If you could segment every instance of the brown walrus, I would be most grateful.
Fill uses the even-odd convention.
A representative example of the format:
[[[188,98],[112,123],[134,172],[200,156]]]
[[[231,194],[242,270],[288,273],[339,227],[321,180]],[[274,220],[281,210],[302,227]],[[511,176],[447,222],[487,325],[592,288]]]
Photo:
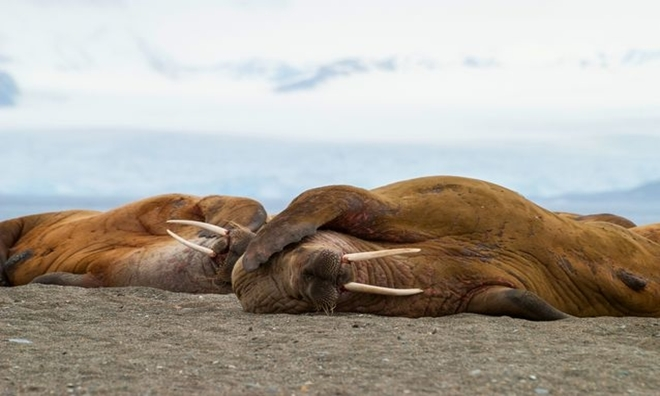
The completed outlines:
[[[536,320],[551,320],[574,316],[660,316],[660,224],[639,227],[618,216],[607,215],[583,217],[549,212],[514,192],[489,182],[457,177],[426,177],[391,184],[371,191],[349,186],[330,186],[309,190],[300,195],[281,213],[259,230],[234,268],[232,278],[234,290],[245,310],[257,313],[300,313],[320,310],[357,312],[412,317],[449,315],[464,312],[510,316]],[[394,256],[379,257],[358,252],[383,250],[396,248]]]
[[[266,212],[259,202],[246,198],[213,195],[205,197],[176,194],[170,194],[145,199],[105,212],[75,210],[31,215],[0,222],[0,285],[21,285],[31,282],[88,287],[115,286],[147,286],[174,291],[197,293],[231,293],[231,269],[253,235],[266,222]],[[181,244],[168,235],[169,227],[182,237],[204,247],[205,253],[200,253]],[[192,220],[204,223],[172,224],[167,220]],[[221,226],[225,229],[208,226],[209,224]]]

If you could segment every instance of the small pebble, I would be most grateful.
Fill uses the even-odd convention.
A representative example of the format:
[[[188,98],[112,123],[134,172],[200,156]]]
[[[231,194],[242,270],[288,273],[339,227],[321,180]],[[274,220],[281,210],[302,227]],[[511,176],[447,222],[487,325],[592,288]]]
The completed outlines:
[[[547,395],[551,392],[547,389],[543,388],[538,387],[540,388],[535,388],[534,391],[537,395]]]
[[[32,344],[32,341],[28,340],[29,339],[17,338],[11,338],[7,340],[10,342],[22,344]]]

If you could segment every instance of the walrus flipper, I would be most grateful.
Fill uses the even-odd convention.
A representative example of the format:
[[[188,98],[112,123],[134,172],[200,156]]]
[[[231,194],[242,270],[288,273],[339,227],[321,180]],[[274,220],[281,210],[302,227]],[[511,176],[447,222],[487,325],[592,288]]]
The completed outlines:
[[[0,222],[0,286],[10,286],[9,276],[6,272],[5,265],[9,258],[10,254],[10,250],[15,243],[19,240],[25,228],[23,218],[15,218]]]
[[[509,316],[529,320],[546,321],[564,319],[570,316],[556,309],[535,294],[525,290],[521,290],[504,287],[491,287],[473,297],[469,303],[466,312],[482,314],[494,316]]]
[[[1,260],[0,263],[0,287],[6,287],[11,286],[9,279],[4,269]]]
[[[35,277],[30,283],[48,284],[52,285],[71,286],[75,286],[89,288],[95,288],[104,286],[96,277],[88,273],[84,274],[76,274],[64,272],[52,272]]]
[[[391,205],[375,194],[367,190],[355,187],[342,185],[322,187],[306,191],[293,200],[287,208],[262,227],[257,233],[256,237],[251,241],[243,257],[243,268],[248,272],[253,271],[268,260],[270,256],[284,249],[287,245],[301,241],[304,237],[312,235],[320,228],[325,228],[354,235],[362,229],[368,230],[373,229],[373,225],[380,214],[387,213],[393,209]]]

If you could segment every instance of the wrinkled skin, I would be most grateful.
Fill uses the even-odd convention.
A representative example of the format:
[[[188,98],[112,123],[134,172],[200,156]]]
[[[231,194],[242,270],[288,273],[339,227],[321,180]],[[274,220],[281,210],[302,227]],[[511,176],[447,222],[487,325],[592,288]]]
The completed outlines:
[[[174,291],[196,293],[231,293],[231,269],[255,233],[266,221],[266,212],[258,202],[245,198],[222,196],[199,197],[176,194],[170,194],[145,199],[105,212],[75,210],[32,215],[0,222],[0,284],[7,286],[27,284],[31,282],[89,287],[146,286]],[[220,236],[191,226],[165,223],[172,219],[197,220],[225,227],[229,230],[229,236]],[[216,254],[214,258],[182,245],[167,234],[165,229],[170,229],[186,239],[213,249]]]
[[[428,177],[400,182],[369,191],[351,186],[333,186],[314,189],[303,193],[259,231],[235,266],[232,277],[234,290],[245,310],[258,313],[330,311],[358,312],[412,317],[448,315],[463,312],[519,317],[534,320],[551,320],[574,316],[660,316],[660,224],[637,227],[629,220],[608,214],[584,216],[547,211],[514,192],[488,182],[456,177]],[[347,291],[343,286],[348,280],[394,288],[421,288],[423,293],[406,297],[378,295]],[[354,262],[343,262],[342,255],[346,253],[401,247],[421,248],[419,253]]]

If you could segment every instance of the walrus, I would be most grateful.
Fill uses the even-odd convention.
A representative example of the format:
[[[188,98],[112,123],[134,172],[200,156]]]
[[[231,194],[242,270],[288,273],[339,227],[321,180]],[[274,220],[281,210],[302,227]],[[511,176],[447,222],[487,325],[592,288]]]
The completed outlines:
[[[75,210],[30,215],[0,222],[0,284],[7,286],[38,283],[92,287],[146,286],[179,292],[200,293],[231,293],[231,269],[255,233],[267,220],[267,213],[260,203],[249,198],[214,195],[201,197],[181,194],[166,194],[137,201],[106,212]],[[181,240],[189,240],[188,246],[181,244]]]
[[[440,316],[462,313],[508,316],[533,320],[554,320],[568,317],[619,316],[660,317],[660,224],[638,227],[627,219],[609,214],[580,216],[546,210],[513,191],[485,181],[451,176],[435,176],[403,181],[370,190],[343,185],[321,187],[302,192],[288,207],[260,229],[234,267],[232,275],[233,288],[244,310],[256,313],[354,312],[407,317]]]

